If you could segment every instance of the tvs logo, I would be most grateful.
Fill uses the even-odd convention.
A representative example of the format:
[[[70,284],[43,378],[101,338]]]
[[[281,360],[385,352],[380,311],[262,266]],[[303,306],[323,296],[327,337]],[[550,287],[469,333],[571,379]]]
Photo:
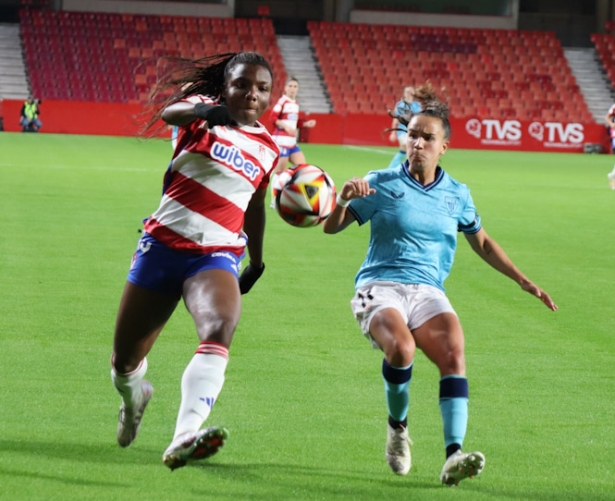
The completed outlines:
[[[578,148],[584,141],[585,137],[583,124],[577,123],[569,123],[565,124],[558,122],[546,122],[543,124],[539,122],[534,122],[529,125],[528,130],[530,136],[539,141],[543,142],[544,146],[562,148]]]
[[[506,146],[521,145],[524,133],[521,122],[517,120],[510,120],[502,121],[494,119],[485,119],[481,120],[474,118],[466,121],[465,128],[468,134],[480,140],[481,145],[501,145]],[[549,148],[559,148],[576,149],[582,146],[585,139],[584,126],[578,123],[544,122],[532,122],[527,127],[527,133],[532,138],[542,143],[542,146]]]
[[[487,119],[479,120],[474,118],[467,121],[465,126],[467,133],[480,140],[482,144],[494,144],[511,145],[520,144],[520,140],[522,135],[521,124],[518,120],[509,120],[503,121],[492,119]]]

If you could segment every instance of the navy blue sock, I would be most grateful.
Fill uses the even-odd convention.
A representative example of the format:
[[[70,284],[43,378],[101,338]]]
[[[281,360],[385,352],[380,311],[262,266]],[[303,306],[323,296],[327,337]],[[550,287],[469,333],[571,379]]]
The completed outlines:
[[[382,371],[385,387],[385,391],[389,416],[389,424],[394,428],[398,428],[401,426],[407,427],[407,415],[409,407],[409,386],[412,374],[412,364],[406,367],[393,367],[385,360],[383,360]]]

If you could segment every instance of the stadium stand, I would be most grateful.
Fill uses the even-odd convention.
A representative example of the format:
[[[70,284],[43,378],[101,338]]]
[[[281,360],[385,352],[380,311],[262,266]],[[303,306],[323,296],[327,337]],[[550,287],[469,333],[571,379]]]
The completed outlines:
[[[609,22],[605,24],[608,32],[603,34],[597,33],[591,35],[591,39],[605,72],[611,83],[611,85],[615,90],[615,22]]]
[[[272,65],[277,81],[284,81],[286,75],[271,19],[213,18],[74,12],[33,9],[21,9],[20,24],[27,70],[33,94],[43,99],[128,103],[143,102],[147,97],[150,88],[156,77],[156,59],[161,56],[174,56],[195,58],[221,53],[255,50],[263,54]]]
[[[565,57],[560,43],[553,32],[546,32],[460,28],[377,25],[309,21],[308,28],[330,97],[334,111],[340,113],[353,112],[386,113],[400,97],[404,85],[422,83],[429,80],[437,88],[443,88],[449,100],[453,116],[469,116],[545,120],[594,121],[589,111]]]
[[[464,28],[403,26],[309,21],[308,30],[333,109],[337,113],[386,113],[400,97],[402,86],[430,81],[438,88],[444,88],[454,116],[579,121],[593,120],[554,32],[545,32]],[[286,72],[271,19],[209,18],[58,11],[47,9],[25,8],[20,11],[20,25],[27,71],[32,92],[43,99],[128,103],[144,102],[156,77],[156,59],[161,56],[199,57],[217,53],[255,50],[265,55],[272,64],[278,82],[284,82]],[[593,36],[594,42],[613,81],[615,76],[615,61],[605,59],[615,52],[615,34]]]

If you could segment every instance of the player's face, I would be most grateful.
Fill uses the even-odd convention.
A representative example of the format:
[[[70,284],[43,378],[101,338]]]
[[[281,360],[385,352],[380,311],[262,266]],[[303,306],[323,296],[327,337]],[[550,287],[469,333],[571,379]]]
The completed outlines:
[[[241,125],[253,126],[269,105],[272,87],[272,77],[268,69],[260,65],[248,64],[237,64],[231,71],[227,79],[224,96],[226,104],[234,119]]]
[[[414,99],[415,93],[415,89],[412,87],[408,87],[404,89],[404,93],[403,97],[404,101],[408,102],[409,103],[413,101]]]
[[[439,118],[421,115],[417,115],[413,117],[408,126],[407,144],[406,149],[411,170],[414,172],[425,172],[436,168],[438,164],[440,156],[444,154],[448,146],[442,122]]]
[[[285,86],[285,92],[284,90],[285,95],[291,99],[295,99],[298,93],[298,91],[299,87],[298,82],[291,80]]]

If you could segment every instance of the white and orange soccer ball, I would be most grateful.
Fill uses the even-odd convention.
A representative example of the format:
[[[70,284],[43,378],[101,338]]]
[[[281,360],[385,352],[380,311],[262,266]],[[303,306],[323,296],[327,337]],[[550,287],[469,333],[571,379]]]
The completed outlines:
[[[302,164],[286,170],[278,176],[278,184],[272,188],[277,212],[288,224],[298,227],[310,227],[320,225],[330,214],[336,205],[336,188],[330,176],[322,168],[309,164]]]

